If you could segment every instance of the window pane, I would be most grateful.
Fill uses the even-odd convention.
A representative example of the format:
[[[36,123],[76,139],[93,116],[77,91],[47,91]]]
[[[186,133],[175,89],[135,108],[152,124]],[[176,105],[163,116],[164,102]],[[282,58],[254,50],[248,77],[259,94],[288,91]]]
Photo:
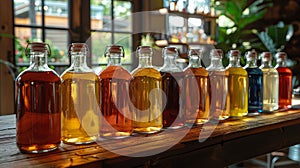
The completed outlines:
[[[91,29],[94,30],[107,30],[107,31],[111,30],[111,0],[91,0]]]
[[[50,46],[51,50],[51,55],[48,60],[49,60],[48,63],[51,64],[67,64],[69,63],[68,52],[68,31],[62,30],[52,30],[46,29],[46,44],[47,42]]]
[[[40,13],[41,8],[40,3],[41,5],[41,0],[14,0],[14,10],[15,20],[15,24],[34,25],[41,25],[42,21],[41,16],[41,11]]]
[[[38,42],[42,41],[41,38],[42,37],[41,33],[41,29],[29,28],[19,27],[15,27],[15,34],[16,38],[15,43],[15,49],[16,63],[19,64],[29,64],[29,57],[25,55],[25,49],[27,45],[27,42]]]
[[[92,63],[95,64],[107,64],[107,58],[104,57],[104,54],[106,46],[111,45],[111,40],[112,36],[111,33],[97,32],[93,32],[91,36],[92,52],[91,50],[92,58]]]
[[[68,1],[64,0],[54,0],[56,1],[45,0],[45,8],[44,6],[45,14],[45,25],[47,26],[64,27],[68,27]]]
[[[121,61],[124,63],[131,63],[132,61],[131,55],[132,51],[131,52],[132,46],[132,41],[131,34],[120,33],[116,33],[114,34],[115,44],[118,44],[124,47],[125,56],[123,60]]]
[[[114,1],[114,25],[115,31],[125,31],[130,32],[132,31],[132,27],[131,10],[131,2],[121,1]]]

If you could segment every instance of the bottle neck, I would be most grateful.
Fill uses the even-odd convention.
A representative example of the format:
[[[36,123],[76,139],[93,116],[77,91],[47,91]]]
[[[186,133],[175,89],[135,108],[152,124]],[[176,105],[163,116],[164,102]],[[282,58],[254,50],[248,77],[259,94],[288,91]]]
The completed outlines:
[[[121,64],[121,56],[118,54],[111,53],[109,57],[109,60],[108,65],[111,66],[120,66]]]
[[[75,67],[85,67],[87,66],[86,61],[86,55],[82,53],[76,53],[78,54],[74,54],[72,55],[73,59],[73,64],[71,64]]]
[[[240,67],[240,62],[239,57],[230,57],[229,63],[229,67]]]
[[[152,57],[148,54],[140,54],[139,57],[139,66],[137,66],[141,68],[142,67],[152,67]]]
[[[30,66],[31,69],[36,71],[43,70],[47,69],[48,68],[46,55],[48,55],[44,52],[32,52],[31,54],[30,61],[31,65]]]
[[[248,59],[247,62],[247,67],[254,67],[252,68],[257,67],[257,63],[256,59]]]
[[[188,66],[193,68],[197,68],[202,67],[201,64],[201,59],[197,56],[190,56],[189,59],[189,65]]]
[[[286,60],[280,59],[279,60],[278,58],[276,67],[287,67]]]
[[[263,58],[262,63],[262,67],[267,68],[271,68],[272,66],[272,61],[269,59],[267,59]]]
[[[220,58],[212,57],[211,59],[211,63],[212,67],[213,67],[217,69],[224,68],[222,63],[222,59]]]
[[[167,55],[165,56],[164,57],[164,66],[175,67],[176,65],[176,57],[174,56]]]

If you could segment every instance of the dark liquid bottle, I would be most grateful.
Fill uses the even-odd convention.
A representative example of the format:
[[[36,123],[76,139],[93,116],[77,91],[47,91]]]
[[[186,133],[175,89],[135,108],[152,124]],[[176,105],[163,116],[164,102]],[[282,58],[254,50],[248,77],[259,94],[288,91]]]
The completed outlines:
[[[47,152],[55,149],[59,146],[61,137],[61,113],[60,94],[61,80],[57,73],[50,69],[47,64],[47,58],[46,43],[31,43],[31,63],[30,67],[21,73],[16,79],[16,114],[17,118],[16,133],[16,143],[21,152],[28,153],[36,153]]]
[[[186,125],[202,124],[208,121],[209,113],[209,103],[208,80],[208,72],[205,68],[201,66],[202,51],[199,49],[190,49],[188,54],[189,58],[189,64],[184,70],[186,76],[184,80],[184,102],[183,104],[185,112],[186,118]]]
[[[125,55],[122,47],[117,45],[113,45],[106,48],[105,56],[109,56],[109,62],[107,68],[103,70],[100,74],[100,108],[101,112],[100,119],[100,130],[99,132],[100,138],[122,138],[127,137],[131,135],[133,130],[133,113],[130,107],[129,88],[129,84],[132,77],[128,71],[121,66],[121,58]]]
[[[279,76],[279,100],[278,102],[279,108],[283,109],[290,108],[292,104],[292,73],[291,69],[287,67],[286,63],[287,57],[286,53],[282,52],[280,52],[276,54],[275,57],[277,60],[277,64],[275,67],[278,72]]]
[[[163,101],[163,105],[165,105],[165,107],[163,111],[163,127],[168,128],[179,128],[185,125],[185,114],[182,107],[181,106],[182,102],[181,94],[180,94],[182,87],[184,75],[183,71],[178,67],[177,66],[175,62],[178,55],[178,50],[174,47],[165,47],[163,50],[164,64],[160,71],[162,78],[162,90],[163,90],[166,97]]]
[[[257,55],[255,51],[250,51],[246,53],[247,65],[246,63],[245,69],[248,73],[249,82],[248,105],[248,115],[256,115],[263,111],[263,74],[261,70],[257,65],[256,63],[257,59]]]

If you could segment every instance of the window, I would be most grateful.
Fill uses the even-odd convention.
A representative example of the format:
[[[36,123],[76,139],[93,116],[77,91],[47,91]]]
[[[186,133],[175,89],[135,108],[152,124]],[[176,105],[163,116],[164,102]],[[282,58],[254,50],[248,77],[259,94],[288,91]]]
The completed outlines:
[[[78,9],[82,8],[77,2],[70,0],[14,0],[14,21],[15,35],[17,39],[15,42],[15,56],[16,64],[22,72],[29,64],[29,57],[25,56],[25,48],[28,41],[44,41],[50,44],[52,54],[47,63],[56,70],[60,74],[70,65],[70,59],[68,56],[68,47],[71,42],[76,42],[78,34],[74,34],[74,28],[72,24],[74,20],[86,20],[90,21],[90,25],[83,25],[79,27],[80,30],[75,30],[76,31],[90,35],[91,44],[90,48],[91,54],[90,62],[87,64],[99,69],[98,67],[104,68],[107,63],[107,59],[103,55],[106,45],[117,44],[124,46],[126,57],[122,60],[124,66],[129,70],[131,70],[132,59],[131,54],[132,48],[132,23],[131,14],[132,2],[129,0],[91,0],[89,5],[90,15],[73,9]],[[85,4],[90,1],[81,0],[80,2]]]

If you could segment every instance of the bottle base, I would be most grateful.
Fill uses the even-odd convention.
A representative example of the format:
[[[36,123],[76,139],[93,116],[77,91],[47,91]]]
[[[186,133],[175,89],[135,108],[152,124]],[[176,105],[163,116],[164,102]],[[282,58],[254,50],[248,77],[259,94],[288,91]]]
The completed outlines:
[[[145,134],[151,134],[159,132],[162,130],[162,127],[148,127],[144,128],[134,128],[134,133]]]
[[[129,137],[132,135],[132,132],[108,132],[104,133],[100,133],[98,138],[96,139],[101,141],[103,140],[108,139],[121,139]]]
[[[21,145],[17,144],[18,147],[21,153],[42,153],[49,152],[55,150],[59,147],[59,144],[52,144],[40,145],[36,144],[30,145]]]
[[[76,145],[81,145],[95,143],[96,139],[96,138],[94,135],[93,137],[83,138],[63,138],[62,142],[65,144]]]

